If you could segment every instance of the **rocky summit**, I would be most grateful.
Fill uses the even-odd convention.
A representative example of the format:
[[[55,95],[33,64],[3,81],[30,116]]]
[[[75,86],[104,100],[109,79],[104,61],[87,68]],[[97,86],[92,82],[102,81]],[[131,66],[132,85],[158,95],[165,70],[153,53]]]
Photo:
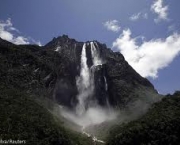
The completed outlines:
[[[83,44],[86,44],[87,64],[89,69],[94,71],[94,91],[91,97],[97,100],[98,104],[102,105],[102,106],[106,105],[107,99],[111,106],[123,108],[130,102],[134,101],[140,98],[144,100],[150,96],[152,97],[149,101],[153,101],[153,97],[152,96],[157,95],[157,91],[155,90],[153,86],[147,79],[140,76],[128,63],[124,58],[122,54],[118,52],[114,52],[104,44],[102,44],[96,41],[91,41],[95,44],[96,52],[101,61],[102,62],[96,65],[93,65],[93,57],[91,51],[91,42],[79,42],[74,39],[69,38],[67,35],[64,35],[59,37],[55,38],[44,46],[40,47],[35,45],[15,45],[3,40],[0,41],[0,46],[1,58],[8,62],[1,63],[2,67],[1,68],[5,67],[4,69],[1,69],[1,78],[3,83],[5,77],[8,77],[8,80],[11,85],[15,83],[15,79],[19,78],[20,82],[16,86],[26,90],[35,94],[41,93],[52,99],[57,101],[61,105],[66,106],[70,108],[74,108],[78,102],[77,96],[79,92],[77,86],[77,77],[80,76],[81,66],[81,55]],[[8,68],[7,69],[4,63],[9,63]]]
[[[94,66],[95,87],[94,96],[98,101],[99,105],[105,105],[106,99],[107,98],[112,106],[124,107],[130,102],[135,100],[138,98],[146,99],[147,95],[157,94],[157,92],[152,85],[147,79],[142,77],[127,63],[122,54],[118,52],[114,52],[104,44],[102,44],[96,41],[92,41],[94,43],[100,58],[102,62],[98,65]],[[76,84],[76,79],[80,74],[81,57],[81,53],[83,46],[84,42],[78,42],[74,39],[72,39],[65,35],[55,38],[50,42],[44,46],[44,51],[49,52],[53,51],[57,52],[60,57],[64,60],[60,62],[57,67],[61,66],[56,78],[56,82],[54,88],[54,96],[59,103],[63,105],[71,106],[71,107],[75,105],[77,101],[76,98],[78,92]],[[93,57],[91,53],[91,46],[89,40],[86,44],[87,64],[90,69],[93,65]],[[52,75],[55,72],[51,72]],[[53,80],[55,78],[50,78]]]

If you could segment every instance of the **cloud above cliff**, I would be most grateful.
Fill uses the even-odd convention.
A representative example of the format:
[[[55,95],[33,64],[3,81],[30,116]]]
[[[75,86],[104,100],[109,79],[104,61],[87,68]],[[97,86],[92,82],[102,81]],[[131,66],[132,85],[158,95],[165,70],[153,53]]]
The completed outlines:
[[[13,26],[13,25],[10,18],[9,18],[5,21],[0,21],[0,37],[3,39],[18,45],[21,44],[27,44],[34,43],[40,45],[42,44],[38,41],[38,42],[34,40],[31,38],[27,38],[23,36],[19,35],[16,34],[19,34],[19,30],[14,27]]]
[[[167,20],[168,18],[168,7],[166,4],[164,7],[163,2],[163,0],[155,0],[153,4],[151,6],[151,10],[156,14],[157,14],[158,17],[155,19],[154,18],[155,22],[159,22],[161,20]]]
[[[129,17],[131,18],[128,18],[132,21],[136,21],[140,19],[147,19],[148,18],[148,14],[146,13],[145,13],[140,12],[136,13]]]
[[[119,22],[116,20],[109,20],[111,21],[107,21],[104,23],[103,24],[106,29],[114,32],[119,32],[119,31],[121,27],[119,26]]]
[[[131,35],[131,30],[129,29],[125,29],[127,30],[123,30],[122,34],[113,42],[113,48],[119,51],[123,54],[125,58],[128,62],[138,73],[144,77],[150,77],[154,78],[158,77],[158,71],[163,68],[167,67],[175,58],[180,52],[180,34],[176,33],[174,33],[164,39],[161,38],[157,39],[153,39],[149,41],[142,40],[141,44],[138,44],[138,38],[132,38]]]

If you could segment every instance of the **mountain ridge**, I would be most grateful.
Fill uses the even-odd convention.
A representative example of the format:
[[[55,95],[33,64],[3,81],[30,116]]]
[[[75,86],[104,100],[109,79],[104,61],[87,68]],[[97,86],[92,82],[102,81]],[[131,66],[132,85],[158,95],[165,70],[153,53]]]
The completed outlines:
[[[80,69],[80,59],[82,47],[84,43],[88,44],[91,42],[93,42],[97,44],[97,48],[99,49],[100,53],[100,57],[103,61],[106,73],[108,74],[107,78],[107,81],[111,83],[109,86],[115,86],[115,84],[118,84],[117,88],[111,88],[110,87],[110,92],[111,98],[113,95],[116,99],[117,94],[112,93],[116,92],[119,87],[123,90],[121,92],[127,97],[130,92],[133,88],[131,87],[137,87],[138,85],[139,84],[146,87],[150,88],[156,92],[157,92],[154,88],[152,84],[145,78],[142,78],[125,60],[123,56],[120,52],[114,52],[104,44],[102,44],[96,41],[78,42],[74,39],[69,38],[67,35],[63,35],[56,38],[55,38],[51,41],[45,45],[45,49],[52,49],[58,52],[63,55],[63,54],[67,55],[68,58],[72,58],[71,62],[76,63],[75,65],[79,67]],[[89,45],[88,45],[86,50],[87,54],[87,63],[89,67],[92,66],[92,62]],[[80,70],[79,70],[74,67],[74,71],[77,71],[74,77],[78,75],[79,75]],[[128,102],[129,101],[125,100],[124,103]],[[112,100],[111,103],[116,101]],[[128,88],[128,85],[130,85],[130,88]],[[125,90],[129,90],[126,93]],[[110,78],[111,81],[108,80]],[[124,87],[122,86],[126,86],[126,88]],[[122,97],[122,95],[119,96]]]
[[[35,45],[15,45],[5,41],[6,40],[0,41],[0,45],[4,47],[16,47],[20,48],[24,51],[28,50],[32,57],[34,57],[34,55],[36,60],[39,60],[38,56],[44,59],[40,61],[49,61],[48,67],[45,63],[44,67],[49,69],[44,72],[43,84],[44,87],[51,89],[50,94],[51,98],[56,99],[61,104],[69,107],[73,107],[77,102],[76,96],[77,96],[76,78],[80,73],[80,63],[82,47],[85,42],[78,42],[74,39],[69,38],[67,35],[65,35],[55,38],[44,46],[39,47]],[[122,54],[118,52],[113,52],[111,49],[107,48],[105,44],[102,44],[96,41],[93,41],[97,43],[97,50],[99,48],[100,56],[103,61],[102,69],[99,70],[99,74],[105,73],[107,78],[107,83],[109,87],[108,92],[110,97],[109,99],[111,105],[119,106],[123,106],[127,105],[127,103],[131,101],[133,97],[135,89],[139,90],[141,87],[145,90],[152,91],[152,93],[157,94],[157,92],[152,85],[147,79],[140,76],[125,60]],[[89,67],[92,66],[92,58],[89,46],[88,44],[86,52],[87,52],[87,63]],[[105,91],[104,85],[105,87],[104,81],[102,77],[97,75],[101,80],[99,88],[103,88]],[[41,71],[37,70],[39,65],[36,66],[37,63],[32,65],[34,70],[37,73],[41,74]],[[67,97],[62,98],[61,95],[65,95]],[[90,44],[90,40],[85,43]],[[106,93],[100,93],[101,96]],[[74,102],[70,105],[69,102]],[[28,62],[26,58],[26,60],[21,60]],[[100,104],[104,104],[101,101]],[[101,100],[103,98],[98,98]],[[56,49],[59,47],[59,50]],[[137,95],[138,98],[138,92]]]
[[[118,123],[119,131],[113,131],[117,136],[123,132],[123,128],[127,128],[127,130],[132,130],[127,126],[123,127],[123,120],[128,124],[128,122],[143,116],[154,103],[158,101],[158,104],[164,104],[164,101],[160,101],[161,100],[162,96],[158,94],[151,83],[146,79],[141,77],[126,61],[121,53],[112,51],[104,45],[96,41],[80,42],[79,43],[66,37],[67,40],[60,43],[54,41],[45,46],[29,45],[15,45],[0,38],[0,57],[1,61],[0,66],[0,75],[1,87],[0,91],[3,96],[0,96],[4,102],[1,107],[7,112],[5,105],[9,102],[8,108],[11,108],[11,113],[14,106],[20,113],[20,110],[26,109],[32,113],[30,117],[24,118],[28,125],[38,127],[37,130],[30,130],[38,135],[32,137],[30,141],[37,140],[38,143],[42,141],[43,143],[47,141],[50,145],[55,143],[46,135],[46,129],[39,126],[44,119],[40,119],[40,124],[34,119],[35,123],[30,120],[33,118],[38,118],[38,114],[42,114],[53,117],[52,114],[59,118],[61,128],[56,128],[55,124],[53,130],[52,130],[55,134],[51,136],[58,145],[61,141],[65,144],[91,144],[93,143],[91,138],[81,138],[79,134],[70,133],[65,129],[65,136],[58,136],[63,132],[62,125],[66,129],[66,125],[72,123],[58,114],[59,112],[66,107],[74,111],[79,102],[78,97],[81,94],[77,84],[77,78],[81,78],[82,66],[82,58],[83,46],[84,46],[89,74],[93,75],[94,84],[93,99],[97,99],[97,104],[103,108],[101,109],[110,109],[118,110],[118,115],[115,121],[108,124],[108,121],[94,126],[95,129],[100,128],[100,133],[94,134],[99,137],[107,137],[109,130],[114,124]],[[99,52],[99,57],[104,63],[93,66],[93,57],[91,44],[94,44],[97,52]],[[168,99],[172,104],[165,103],[164,107],[172,108],[173,104],[178,108],[178,104],[169,97]],[[16,111],[11,115],[5,115],[5,118],[0,118],[4,123],[9,118],[16,119]],[[111,136],[107,143],[110,144],[116,144],[118,141]],[[24,134],[28,132],[21,122],[25,121],[19,118],[21,124],[24,129]],[[134,123],[130,124],[136,127],[136,123],[144,124],[138,120]],[[85,131],[92,131],[92,138],[93,136],[93,132],[92,128],[85,128]],[[25,110],[19,114],[27,116]],[[152,116],[152,122],[156,122],[156,117]],[[9,127],[1,125],[7,132]],[[109,104],[111,107],[109,108],[105,98],[108,98]],[[101,115],[94,113],[98,116],[104,117],[103,111]],[[61,51],[57,50],[57,46],[61,46]],[[23,98],[23,103],[18,103],[20,99]],[[173,109],[169,109],[170,113],[176,111]],[[163,117],[163,112],[159,120],[160,122]],[[13,92],[23,92],[20,95]],[[62,36],[57,39],[66,39]],[[26,97],[30,98],[33,102],[29,101]],[[35,111],[32,107],[39,108]],[[60,134],[56,131],[60,129],[61,133]],[[179,92],[173,95],[179,96]],[[155,106],[155,112],[159,111]],[[157,130],[156,125],[152,129]],[[53,126],[49,123],[48,128]],[[58,112],[53,112],[56,108]],[[122,116],[124,112],[127,116]],[[108,119],[111,118],[108,113]],[[42,105],[44,108],[41,112]],[[135,134],[131,134],[133,139],[134,135]],[[90,111],[94,111],[92,107]],[[21,132],[17,133],[21,136]],[[80,138],[76,139],[77,135]],[[41,138],[37,139],[39,135]],[[165,117],[168,117],[167,113]],[[125,132],[125,138],[127,132]],[[151,137],[150,140],[154,140]]]

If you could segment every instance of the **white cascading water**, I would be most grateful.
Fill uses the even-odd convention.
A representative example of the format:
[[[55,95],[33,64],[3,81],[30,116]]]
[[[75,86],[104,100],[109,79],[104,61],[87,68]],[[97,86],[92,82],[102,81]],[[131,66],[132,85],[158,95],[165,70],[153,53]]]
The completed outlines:
[[[91,52],[93,64],[95,66],[103,64],[102,63],[102,61],[99,56],[99,53],[96,48],[94,44],[94,42],[90,42],[91,48]]]
[[[91,81],[90,77],[91,77],[90,71],[87,64],[86,50],[86,46],[85,42],[82,49],[81,58],[81,65],[80,76],[76,78],[76,83],[79,93],[77,97],[79,102],[78,103],[77,107],[76,108],[76,112],[78,115],[82,115],[85,111],[85,104],[86,106],[85,102],[89,95],[91,95],[92,91],[92,87],[90,81],[91,83],[90,79]]]
[[[106,92],[108,90],[108,86],[106,76],[104,75],[105,88]]]
[[[102,65],[102,60],[100,59],[98,50],[96,49],[95,44],[97,45],[98,46],[96,42],[95,43],[94,45],[94,42],[89,43],[91,44],[91,52],[93,63],[94,66],[101,65]],[[104,85],[105,91],[108,91],[108,86],[106,77],[104,74],[103,78],[104,76],[104,84],[105,86]],[[106,103],[108,108],[110,108],[110,104],[108,100],[108,98],[106,98]]]
[[[76,78],[76,83],[78,90],[79,93],[77,97],[78,99],[78,105],[76,107],[76,112],[78,115],[82,115],[86,110],[86,99],[93,94],[94,88],[94,71],[90,71],[90,69],[89,69],[87,64],[86,47],[86,43],[84,43],[81,54],[81,65],[80,76]],[[101,65],[102,64],[102,60],[99,57],[99,53],[96,48],[94,44],[94,42],[90,42],[91,49],[91,53],[93,64],[93,66]]]
[[[77,115],[81,116],[88,113],[93,108],[87,108],[90,107],[96,107],[98,106],[88,106],[89,104],[89,102],[87,102],[88,97],[90,97],[93,95],[94,91],[94,70],[92,71],[91,72],[87,64],[86,47],[86,43],[84,43],[81,54],[81,64],[80,77],[79,75],[76,79],[76,83],[78,90],[79,93],[77,97],[78,101],[78,103],[76,107],[76,111]],[[90,42],[91,52],[92,59],[93,65],[94,67],[98,65],[102,65],[102,61],[99,56],[99,52],[95,45],[98,45],[94,42]],[[104,77],[104,85],[105,91],[108,91],[108,86],[105,74]],[[110,105],[107,97],[106,99],[105,97],[106,101],[107,107],[110,108]],[[95,103],[93,104],[95,105]]]
[[[94,92],[94,71],[90,71],[89,66],[88,68],[87,62],[86,49],[87,45],[88,44],[84,43],[81,54],[81,65],[80,74],[81,75],[76,78],[76,83],[79,94],[77,95],[78,103],[76,107],[76,112],[70,112],[62,108],[62,115],[66,118],[72,121],[81,126],[82,126],[82,133],[89,137],[93,137],[91,138],[96,142],[104,143],[104,141],[100,140],[99,140],[94,136],[86,132],[85,129],[88,126],[92,125],[99,124],[105,121],[114,119],[116,116],[115,112],[109,109],[110,107],[107,97],[106,100],[108,108],[103,108],[94,102],[93,105],[89,105],[88,98],[92,96]],[[92,60],[93,64],[93,66],[102,65],[102,61],[99,56],[99,53],[94,44],[94,42],[90,42]],[[105,87],[106,91],[108,90],[107,81],[106,82],[106,77],[104,76]]]

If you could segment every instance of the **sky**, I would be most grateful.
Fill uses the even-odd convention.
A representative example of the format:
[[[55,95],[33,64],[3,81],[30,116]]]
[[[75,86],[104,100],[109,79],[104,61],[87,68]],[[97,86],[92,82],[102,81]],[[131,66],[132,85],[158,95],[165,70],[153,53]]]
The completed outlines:
[[[53,39],[53,37],[57,37],[65,34],[72,38],[74,38],[78,41],[87,41],[96,40],[105,44],[114,51],[118,51],[122,53],[130,65],[142,76],[148,78],[158,91],[158,92],[163,94],[172,93],[177,90],[180,90],[180,16],[179,18],[180,10],[179,8],[180,4],[179,0],[118,0],[61,0],[32,0],[28,1],[22,0],[18,0],[14,1],[10,0],[0,0],[0,37],[13,43],[18,44],[33,44],[44,45]]]

